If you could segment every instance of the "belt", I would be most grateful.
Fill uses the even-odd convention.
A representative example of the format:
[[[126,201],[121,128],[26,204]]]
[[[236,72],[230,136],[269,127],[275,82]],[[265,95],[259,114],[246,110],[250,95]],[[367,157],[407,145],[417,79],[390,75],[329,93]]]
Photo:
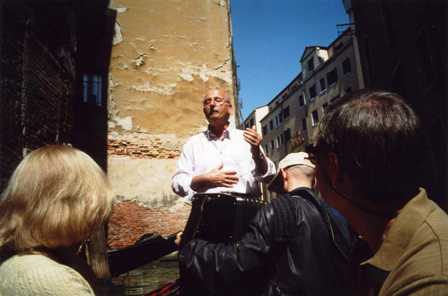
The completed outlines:
[[[243,199],[254,200],[259,200],[261,199],[261,195],[257,195],[237,192],[225,191],[226,192],[214,193],[197,193],[192,197],[194,198],[198,198],[202,196],[205,197],[221,198],[222,197],[230,197]]]

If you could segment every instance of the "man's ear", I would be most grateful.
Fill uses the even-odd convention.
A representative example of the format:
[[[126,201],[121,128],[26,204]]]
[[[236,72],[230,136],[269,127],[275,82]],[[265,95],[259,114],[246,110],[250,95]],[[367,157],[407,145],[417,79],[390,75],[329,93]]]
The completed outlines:
[[[280,172],[282,177],[282,187],[285,192],[289,191],[288,190],[288,175],[286,171],[287,170],[281,169],[280,168]]]
[[[280,169],[281,175],[282,173],[283,180],[287,181],[288,176],[285,170],[284,169]]]

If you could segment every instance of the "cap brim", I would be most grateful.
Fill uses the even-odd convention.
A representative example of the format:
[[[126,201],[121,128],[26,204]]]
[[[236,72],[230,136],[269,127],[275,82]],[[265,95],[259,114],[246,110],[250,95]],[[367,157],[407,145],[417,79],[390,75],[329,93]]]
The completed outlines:
[[[272,180],[269,182],[267,186],[268,190],[278,193],[281,193],[283,190],[283,175],[281,174],[281,170],[279,170]]]

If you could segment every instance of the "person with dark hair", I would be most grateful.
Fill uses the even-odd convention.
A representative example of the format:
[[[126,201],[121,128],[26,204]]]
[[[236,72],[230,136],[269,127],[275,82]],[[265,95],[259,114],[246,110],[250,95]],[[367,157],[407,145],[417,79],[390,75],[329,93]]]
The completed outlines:
[[[374,255],[361,264],[363,283],[367,295],[446,295],[448,287],[448,215],[429,199],[425,190],[420,187],[419,165],[424,151],[419,119],[409,105],[398,94],[382,91],[363,90],[352,94],[337,101],[327,109],[325,115],[319,125],[314,145],[309,147],[310,159],[316,166],[317,187],[326,201],[341,212],[349,221],[354,230],[366,240]]]
[[[242,239],[231,243],[218,243],[200,239],[194,239],[186,243],[179,253],[180,265],[195,279],[204,283],[204,289],[200,295],[354,295],[352,285],[354,273],[351,257],[357,238],[349,228],[347,222],[342,216],[319,199],[312,189],[314,183],[315,167],[308,159],[308,155],[303,152],[289,154],[280,161],[278,172],[269,185],[269,189],[281,195],[259,210]],[[251,285],[246,289],[248,280]]]

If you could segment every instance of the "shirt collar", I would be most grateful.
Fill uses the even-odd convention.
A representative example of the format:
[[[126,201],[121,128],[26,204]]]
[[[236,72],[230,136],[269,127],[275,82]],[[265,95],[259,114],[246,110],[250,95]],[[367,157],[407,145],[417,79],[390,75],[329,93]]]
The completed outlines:
[[[214,134],[213,133],[208,127],[207,130],[205,132],[205,136],[206,136],[208,140],[219,140],[219,138]],[[224,131],[221,139],[229,139],[231,138],[232,130],[230,127],[227,127]]]
[[[425,189],[420,188],[418,194],[415,196],[399,211],[397,216],[388,230],[383,234],[383,241],[379,249],[372,258],[362,263],[362,265],[369,264],[386,271],[390,271],[394,269],[398,263],[398,261],[408,246],[417,228],[424,222],[426,218],[435,208],[435,204],[428,199]]]

